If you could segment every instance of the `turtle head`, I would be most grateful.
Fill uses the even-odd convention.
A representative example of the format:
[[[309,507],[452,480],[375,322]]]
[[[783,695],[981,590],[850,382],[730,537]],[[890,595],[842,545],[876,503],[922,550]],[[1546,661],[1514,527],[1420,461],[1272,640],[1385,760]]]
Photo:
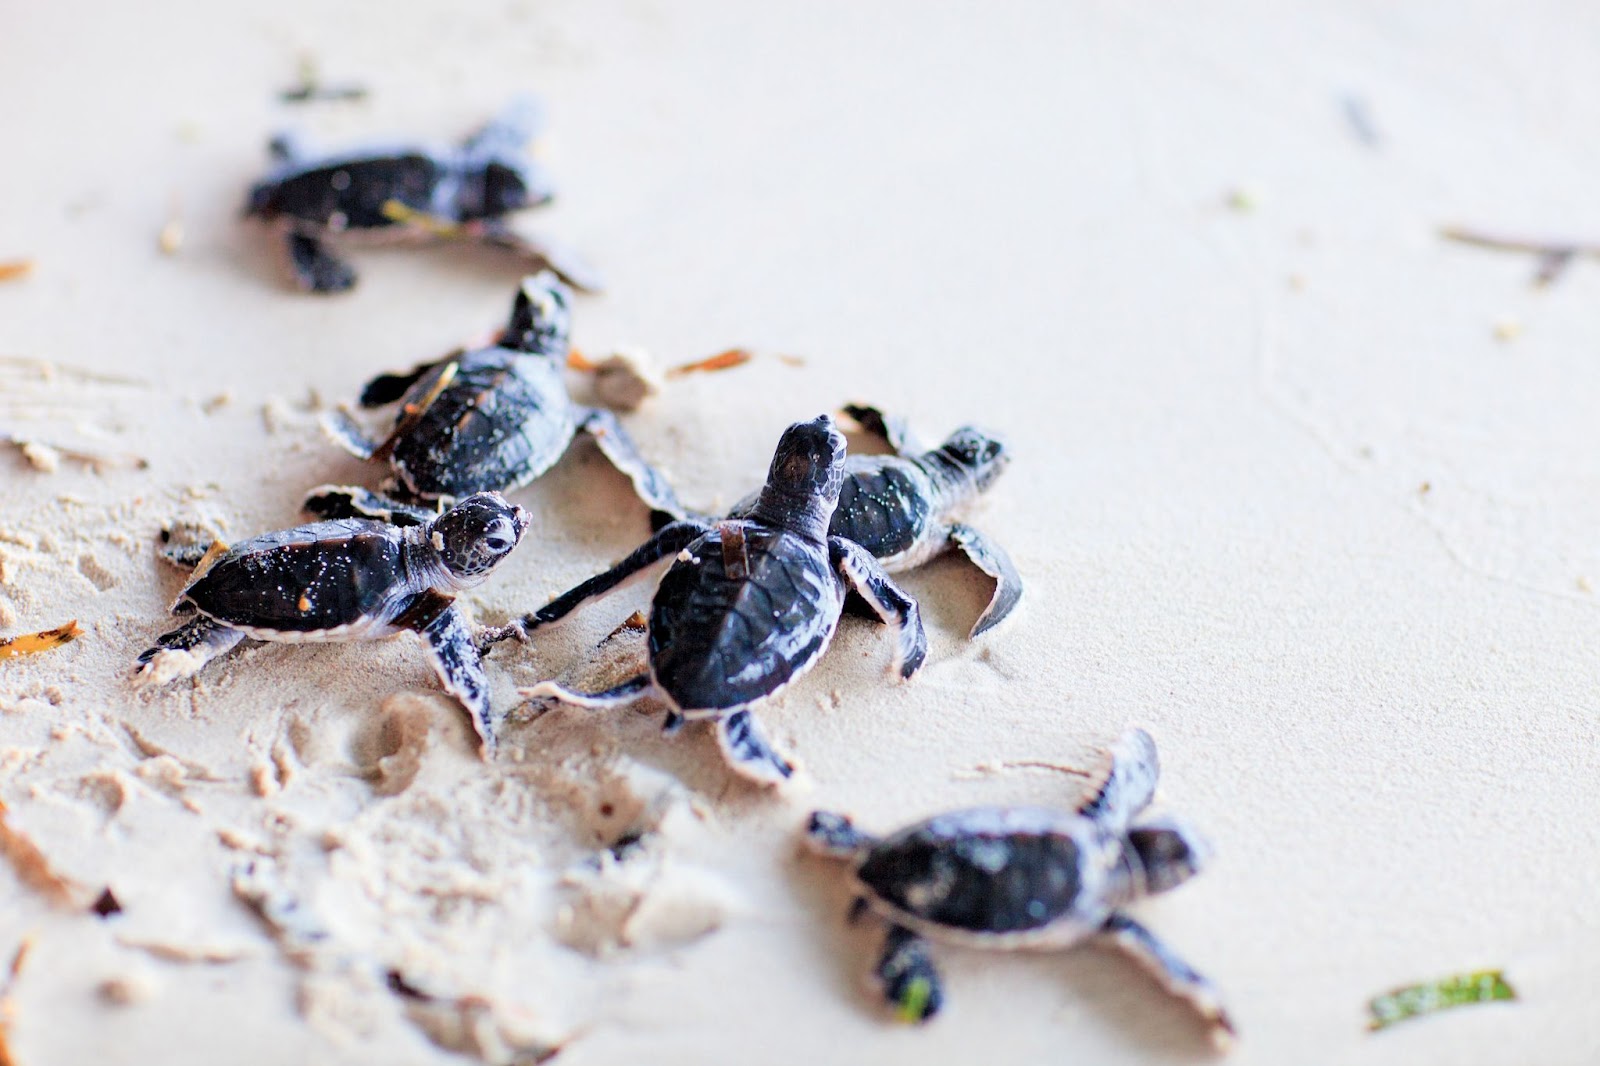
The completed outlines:
[[[466,497],[426,526],[428,538],[443,565],[450,583],[457,588],[471,587],[482,580],[511,553],[528,527],[531,517],[523,508],[509,504],[498,492],[483,492]]]
[[[792,424],[782,435],[775,451],[766,483],[752,512],[753,517],[783,529],[824,539],[842,487],[846,454],[846,440],[830,416],[824,414],[811,421]]]
[[[1125,845],[1142,885],[1138,895],[1163,893],[1180,885],[1199,872],[1209,861],[1211,854],[1209,846],[1188,824],[1176,819],[1164,818],[1143,823],[1128,829]]]
[[[986,491],[1010,463],[1011,455],[1001,437],[969,426],[956,430],[939,448],[942,453],[970,476],[979,492]]]
[[[547,270],[524,278],[517,294],[508,324],[500,339],[503,346],[534,355],[565,356],[569,343],[570,323],[570,291],[553,272]]]

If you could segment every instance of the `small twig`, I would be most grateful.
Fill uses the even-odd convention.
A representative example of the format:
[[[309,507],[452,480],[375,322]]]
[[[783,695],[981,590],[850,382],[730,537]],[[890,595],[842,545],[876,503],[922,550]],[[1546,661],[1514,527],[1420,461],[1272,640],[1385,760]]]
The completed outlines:
[[[299,85],[280,92],[279,99],[286,103],[303,103],[317,101],[359,100],[367,97],[368,91],[365,87],[353,84],[324,86],[321,82],[317,63],[311,55],[302,55],[298,64]]]
[[[1443,226],[1439,232],[1444,239],[1491,250],[1524,253],[1538,256],[1538,266],[1534,281],[1535,285],[1546,286],[1556,281],[1576,257],[1581,255],[1600,258],[1600,243],[1577,240],[1548,240],[1515,237],[1478,230],[1463,226]]]

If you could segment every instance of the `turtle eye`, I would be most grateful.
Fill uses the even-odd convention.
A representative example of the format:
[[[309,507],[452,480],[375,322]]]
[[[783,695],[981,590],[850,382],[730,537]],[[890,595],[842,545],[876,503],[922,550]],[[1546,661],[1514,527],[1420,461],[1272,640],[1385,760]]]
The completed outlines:
[[[502,537],[498,536],[492,536],[486,539],[486,545],[490,552],[497,554],[503,553],[509,549],[510,545],[509,541]]]

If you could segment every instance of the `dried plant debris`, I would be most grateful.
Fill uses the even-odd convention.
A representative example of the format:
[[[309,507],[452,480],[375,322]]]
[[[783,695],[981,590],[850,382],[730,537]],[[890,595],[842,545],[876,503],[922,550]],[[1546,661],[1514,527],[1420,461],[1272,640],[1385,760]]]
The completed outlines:
[[[122,912],[123,906],[108,885],[90,908],[93,913],[102,918],[108,918]]]
[[[557,1041],[529,1032],[498,1017],[491,1002],[479,996],[446,997],[433,995],[397,969],[389,969],[385,976],[386,986],[401,1002],[408,1018],[434,1044],[444,1050],[475,1057],[485,1062],[510,1066],[534,1066],[548,1061],[558,1055],[572,1038]]]
[[[317,101],[348,101],[363,100],[369,93],[365,87],[355,84],[341,84],[327,85],[322,83],[318,63],[312,55],[302,55],[297,65],[298,84],[279,93],[279,99],[286,103],[305,103]]]
[[[61,460],[66,459],[83,464],[97,474],[114,469],[146,469],[149,465],[148,459],[129,453],[100,453],[46,442],[0,429],[0,443],[15,446],[33,468],[42,473],[54,473],[59,469]]]
[[[20,259],[16,260],[0,261],[0,282],[7,282],[20,280],[28,276],[34,268],[34,261],[30,259]]]
[[[1343,114],[1347,125],[1355,138],[1367,148],[1376,149],[1381,147],[1382,139],[1368,103],[1362,96],[1347,93],[1341,100]]]
[[[17,1060],[10,1051],[9,1042],[10,1030],[14,1020],[15,1010],[12,998],[12,993],[16,982],[24,966],[32,946],[32,940],[24,937],[14,953],[4,982],[0,984],[0,1066],[15,1066]]]
[[[1367,1029],[1377,1031],[1408,1019],[1459,1006],[1517,999],[1516,993],[1498,969],[1454,975],[1429,982],[1399,988],[1373,998],[1368,1006],[1371,1017]]]
[[[1600,258],[1600,241],[1519,238],[1475,229],[1463,226],[1445,226],[1440,229],[1440,235],[1448,240],[1491,250],[1531,254],[1537,257],[1533,284],[1540,287],[1551,285],[1560,278],[1578,255]]]
[[[71,642],[84,634],[82,629],[74,619],[57,628],[8,638],[0,638],[0,660],[8,659],[52,650]],[[3,805],[0,805],[0,815],[3,815]]]
[[[8,807],[0,800],[0,851],[12,864],[20,880],[54,902],[71,905],[79,895],[79,885],[56,871],[36,844],[25,834],[9,825]]]
[[[644,349],[624,348],[601,360],[591,360],[575,349],[568,356],[568,368],[594,374],[594,389],[601,402],[614,410],[627,411],[637,410],[647,400],[659,394],[666,380],[694,373],[720,371],[743,365],[753,358],[752,353],[742,348],[728,349],[708,357],[660,370],[651,356]]]
[[[158,249],[164,256],[174,256],[180,251],[184,241],[185,233],[182,217],[175,210],[162,226],[158,233],[157,240]]]

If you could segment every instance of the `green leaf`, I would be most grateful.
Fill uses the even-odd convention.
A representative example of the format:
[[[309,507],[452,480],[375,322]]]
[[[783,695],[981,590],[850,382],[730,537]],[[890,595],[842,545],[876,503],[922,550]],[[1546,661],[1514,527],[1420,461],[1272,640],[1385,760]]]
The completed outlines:
[[[1373,998],[1368,1004],[1371,1017],[1368,1026],[1369,1030],[1379,1030],[1404,1020],[1446,1009],[1470,1004],[1517,999],[1516,994],[1498,969],[1454,975],[1430,982],[1403,987]]]

